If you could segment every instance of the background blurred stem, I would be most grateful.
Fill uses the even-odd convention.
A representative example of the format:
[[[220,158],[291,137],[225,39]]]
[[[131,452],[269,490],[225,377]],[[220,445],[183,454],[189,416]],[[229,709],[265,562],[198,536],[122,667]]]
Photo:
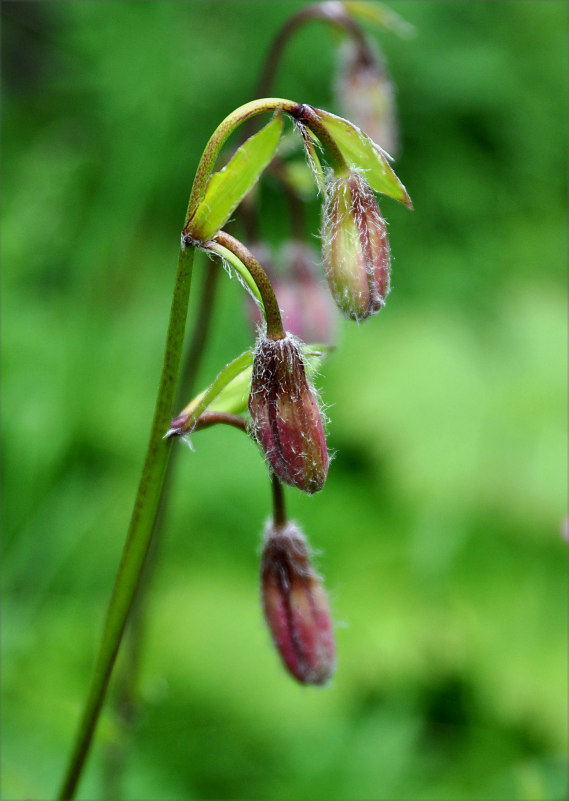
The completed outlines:
[[[112,701],[114,717],[118,727],[118,736],[107,745],[103,757],[102,781],[104,798],[120,799],[123,794],[123,783],[131,729],[135,724],[139,706],[139,692],[137,687],[142,656],[144,652],[143,643],[146,630],[149,589],[156,567],[158,554],[162,541],[176,466],[182,449],[178,447],[173,451],[167,467],[149,550],[128,619],[124,649],[124,659],[119,665]],[[181,407],[193,393],[196,379],[201,363],[211,323],[220,271],[218,264],[212,260],[208,260],[205,277],[196,318],[176,395],[175,409]]]
[[[325,21],[343,30],[352,37],[353,41],[357,45],[363,59],[367,62],[373,63],[373,58],[361,27],[355,21],[340,3],[318,3],[302,9],[291,17],[280,29],[270,46],[256,90],[256,96],[261,98],[267,96],[273,83],[277,68],[286,45],[298,29],[308,22],[315,20]]]
[[[60,800],[73,798],[89,751],[128,616],[139,581],[150,542],[172,444],[170,439],[163,439],[172,415],[179,372],[190,292],[194,253],[192,247],[182,247],[180,251],[161,375],[148,447],[123,553],[109,606],[89,691],[71,755],[59,795]]]

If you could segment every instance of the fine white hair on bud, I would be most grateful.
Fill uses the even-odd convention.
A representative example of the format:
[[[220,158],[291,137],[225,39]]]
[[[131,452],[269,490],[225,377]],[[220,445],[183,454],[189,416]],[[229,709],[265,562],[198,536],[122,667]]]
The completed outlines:
[[[322,419],[317,396],[307,376],[299,341],[288,333],[283,339],[272,340],[263,335],[258,339],[254,359],[250,395],[248,405],[252,420],[252,432],[263,452],[272,471],[284,482],[309,494],[322,490],[328,473],[329,459]]]
[[[323,206],[321,234],[323,263],[330,289],[338,307],[346,317],[360,321],[380,311],[383,307],[390,288],[390,250],[385,221],[381,215],[375,195],[363,177],[353,170],[346,176],[328,182]]]

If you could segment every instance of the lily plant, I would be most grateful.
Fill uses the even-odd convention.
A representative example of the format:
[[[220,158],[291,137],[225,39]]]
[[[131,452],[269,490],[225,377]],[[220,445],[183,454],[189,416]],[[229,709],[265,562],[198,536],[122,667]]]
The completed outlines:
[[[214,425],[232,425],[255,440],[272,484],[273,514],[265,529],[260,578],[264,615],[285,668],[300,683],[322,685],[332,677],[336,661],[332,619],[322,581],[311,564],[309,546],[298,525],[286,517],[283,483],[309,495],[323,490],[330,464],[325,432],[325,416],[312,380],[327,351],[326,342],[306,342],[285,328],[273,284],[253,250],[224,230],[233,214],[276,158],[288,117],[301,141],[322,201],[321,240],[322,267],[334,302],[346,319],[360,322],[383,310],[390,288],[391,260],[386,224],[378,205],[377,194],[389,197],[412,209],[410,197],[392,168],[390,156],[354,123],[321,108],[279,97],[261,97],[236,108],[219,124],[207,143],[197,167],[183,224],[163,361],[147,450],[124,549],[109,606],[87,700],[59,798],[73,798],[90,745],[150,544],[167,467],[174,444]],[[255,343],[221,369],[214,381],[179,410],[174,409],[196,251],[202,251],[234,270],[257,307],[260,322]],[[270,117],[259,130],[244,139],[223,168],[217,166],[221,150],[240,125],[249,131],[258,116]]]

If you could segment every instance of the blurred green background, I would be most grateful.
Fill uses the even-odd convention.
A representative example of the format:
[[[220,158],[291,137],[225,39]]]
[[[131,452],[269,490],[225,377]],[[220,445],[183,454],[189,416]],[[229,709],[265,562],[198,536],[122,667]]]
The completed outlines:
[[[141,704],[127,739],[115,710],[107,704],[78,797],[105,799],[118,788],[124,799],[559,799],[567,797],[567,546],[559,532],[567,511],[566,353],[568,4],[564,2],[427,2],[390,3],[417,31],[409,40],[383,30],[366,29],[381,47],[396,85],[403,148],[394,167],[414,199],[414,213],[385,198],[380,205],[390,224],[394,288],[384,313],[362,326],[342,322],[338,349],[324,367],[319,384],[331,418],[328,441],[336,453],[325,490],[311,499],[287,490],[288,507],[317,550],[337,621],[338,671],[325,690],[299,687],[283,672],[263,624],[258,595],[258,550],[271,499],[264,466],[254,446],[235,430],[211,430],[195,436],[193,454],[182,445],[148,604],[137,683]],[[136,490],[155,398],[183,216],[195,168],[207,137],[226,114],[251,98],[264,55],[279,26],[305,2],[83,2],[3,3],[2,226],[3,481],[2,798],[51,799],[59,784],[80,713]],[[337,38],[323,23],[311,23],[292,40],[278,73],[273,93],[337,111],[332,88]],[[222,279],[199,385],[252,342],[239,283]],[[261,185],[263,233],[275,246],[287,236],[286,206],[269,177]],[[207,261],[196,263],[190,322],[200,295]],[[317,233],[318,204],[308,204],[311,230]]]

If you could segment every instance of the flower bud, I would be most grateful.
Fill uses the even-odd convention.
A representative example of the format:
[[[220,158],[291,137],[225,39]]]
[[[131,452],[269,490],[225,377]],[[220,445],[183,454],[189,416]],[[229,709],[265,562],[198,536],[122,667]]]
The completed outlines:
[[[266,532],[261,565],[261,588],[264,613],[275,644],[286,667],[297,680],[306,684],[324,684],[330,679],[335,667],[335,647],[328,601],[320,579],[311,566],[305,538],[294,524],[288,523],[280,528],[269,524]]]
[[[383,309],[390,286],[390,251],[385,222],[380,213],[374,193],[364,179],[357,172],[351,172],[348,176],[330,181],[327,187],[322,224],[322,255],[327,278],[333,296],[341,312],[350,319],[362,320]]]
[[[350,39],[346,39],[339,51],[339,64],[335,87],[338,105],[343,115],[353,122],[383,149],[393,156],[398,153],[398,127],[394,96],[394,89],[381,56],[371,41],[366,40],[365,51]]]
[[[263,336],[258,340],[253,366],[250,397],[248,406],[252,419],[252,431],[274,473],[284,482],[311,494],[322,489],[327,476],[329,461],[322,421],[316,396],[308,380],[299,344],[292,336],[288,335],[275,341]]]

